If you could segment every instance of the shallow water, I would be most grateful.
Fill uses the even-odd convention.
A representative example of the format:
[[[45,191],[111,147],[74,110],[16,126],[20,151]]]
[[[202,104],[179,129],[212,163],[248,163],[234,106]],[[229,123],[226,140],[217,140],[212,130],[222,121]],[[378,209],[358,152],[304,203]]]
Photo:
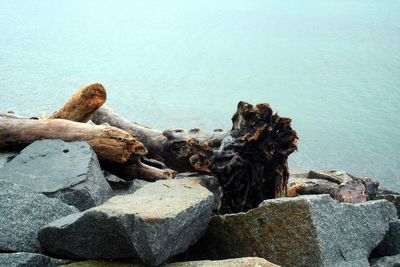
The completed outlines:
[[[240,99],[253,103],[268,102],[280,115],[291,117],[300,138],[298,152],[290,157],[291,170],[343,169],[356,175],[369,176],[381,180],[383,185],[400,190],[400,29],[400,0],[346,0],[324,1],[319,0],[205,1],[80,1],[76,0],[10,1],[0,0],[0,111],[12,110],[23,115],[37,114],[42,111],[52,113],[80,86],[93,82],[101,82],[108,88],[108,105],[121,114],[135,121],[158,128],[231,128],[230,119]]]

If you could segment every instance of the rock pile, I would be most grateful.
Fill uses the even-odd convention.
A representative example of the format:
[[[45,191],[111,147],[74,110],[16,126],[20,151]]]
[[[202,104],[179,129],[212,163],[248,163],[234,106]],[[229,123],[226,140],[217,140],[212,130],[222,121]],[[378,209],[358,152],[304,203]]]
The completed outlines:
[[[33,143],[26,148],[18,155],[5,165],[0,174],[0,180],[5,180],[26,186],[37,192],[42,193],[49,197],[57,198],[69,205],[74,206],[81,210],[84,210],[102,203],[110,197],[112,191],[110,185],[105,180],[96,155],[90,145],[85,142],[65,142],[61,140],[41,140]]]
[[[139,180],[127,181],[110,174],[104,175],[96,155],[89,144],[83,141],[67,142],[59,140],[44,140],[34,142],[19,153],[3,155],[0,169],[0,266],[158,266],[164,264],[168,267],[205,266],[369,266],[393,266],[400,258],[400,221],[397,216],[396,206],[386,200],[374,200],[356,204],[339,202],[327,194],[265,200],[259,206],[244,213],[217,215],[222,192],[217,180],[212,176],[195,173],[180,173],[173,179],[146,182]],[[316,183],[334,185],[325,180],[297,176],[290,179],[292,183]]]

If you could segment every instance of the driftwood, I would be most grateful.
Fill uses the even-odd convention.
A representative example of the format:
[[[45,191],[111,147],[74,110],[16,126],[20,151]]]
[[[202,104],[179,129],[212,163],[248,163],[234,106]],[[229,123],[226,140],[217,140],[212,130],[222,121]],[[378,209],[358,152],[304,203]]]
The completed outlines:
[[[232,119],[233,125],[231,131],[225,133],[220,131],[208,133],[195,129],[189,131],[179,130],[172,130],[162,131],[142,126],[124,119],[107,108],[101,107],[93,116],[92,120],[97,124],[105,123],[123,129],[130,133],[148,149],[149,155],[163,162],[169,167],[181,172],[188,171],[194,171],[211,174],[217,178],[223,189],[222,205],[220,211],[224,213],[244,211],[257,206],[265,199],[285,196],[287,192],[287,182],[289,175],[287,159],[290,154],[297,149],[297,134],[291,127],[291,119],[283,118],[274,113],[268,104],[261,104],[254,106],[244,102],[239,102],[237,110]]]
[[[379,185],[379,183],[371,180],[370,178],[363,179],[347,174],[341,176],[335,175],[335,172],[318,172],[310,171],[305,179],[313,179],[312,182],[300,183],[296,183],[289,188],[289,196],[320,194],[330,194],[331,197],[341,202],[354,203],[360,203],[375,199]],[[313,181],[324,180],[331,182],[328,184],[324,184]]]
[[[75,141],[80,140],[87,141],[93,148],[99,159],[116,162],[125,162],[133,155],[141,156],[146,154],[147,150],[141,143],[137,141],[128,133],[120,129],[113,127],[101,126],[75,122],[61,119],[57,120],[42,120],[20,119],[9,118],[9,119],[0,118],[0,149],[5,150],[10,150],[21,149],[36,140],[45,139],[61,139],[65,141]]]
[[[102,169],[110,172],[124,179],[124,180],[128,180],[139,179],[152,182],[158,180],[172,179],[177,173],[176,171],[169,169],[163,169],[158,167],[152,166],[142,162],[142,160],[135,158],[130,158],[127,162],[123,163],[119,163],[106,161],[101,161],[101,165]]]
[[[106,99],[106,91],[104,87],[100,83],[95,83],[84,87],[77,91],[65,105],[58,111],[49,117],[49,119],[64,119],[79,122],[87,122],[90,118],[93,113],[101,106],[105,103]]]

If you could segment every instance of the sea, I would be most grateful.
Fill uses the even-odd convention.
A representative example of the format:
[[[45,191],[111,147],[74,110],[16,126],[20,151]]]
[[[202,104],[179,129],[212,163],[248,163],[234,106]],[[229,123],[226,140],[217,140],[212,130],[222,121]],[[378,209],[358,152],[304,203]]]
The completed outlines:
[[[299,136],[298,151],[289,157],[290,172],[329,170],[343,170],[357,176],[367,176],[380,181],[383,186],[400,192],[400,0],[288,0],[198,1],[70,0],[12,1],[0,0],[0,111],[13,111],[20,115],[37,116],[43,111],[49,115],[62,106],[69,97],[83,85],[98,82],[104,84],[108,93],[107,105],[128,119],[149,126],[162,129],[173,128],[230,129],[232,116],[240,100],[254,104],[266,102],[281,116],[292,118],[292,124]]]

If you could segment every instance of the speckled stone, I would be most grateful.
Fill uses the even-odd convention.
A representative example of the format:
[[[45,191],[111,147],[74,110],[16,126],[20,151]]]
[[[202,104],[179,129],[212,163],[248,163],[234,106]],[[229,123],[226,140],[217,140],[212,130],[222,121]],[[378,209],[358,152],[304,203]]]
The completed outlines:
[[[172,263],[166,264],[162,267],[279,267],[279,265],[274,264],[262,258],[252,257],[247,257],[245,258],[239,258],[224,260],[220,260],[212,261],[208,260],[204,261],[192,261]],[[90,260],[69,264],[64,266],[69,267],[145,267],[145,265],[138,263],[114,262],[105,261],[99,260]]]
[[[41,227],[55,220],[73,213],[78,212],[76,208],[68,205],[62,202],[58,199],[51,199],[42,194],[34,192],[28,188],[23,186],[14,184],[6,181],[0,181],[0,251],[8,251],[12,252],[17,251],[34,252],[38,252],[40,248],[37,235]]]
[[[263,257],[274,263],[284,266],[361,266],[368,266],[368,257],[373,248],[382,240],[389,226],[389,222],[397,217],[395,208],[392,203],[380,200],[357,204],[338,203],[327,195],[315,195],[292,198],[283,198],[263,201],[259,207],[244,213],[215,216],[211,219],[206,235],[193,247],[189,251],[195,259],[221,259],[252,256]]]
[[[78,214],[71,215],[51,223],[44,227],[39,234],[39,239],[42,245],[46,250],[54,255],[83,259],[90,259],[103,258],[107,259],[130,258],[139,258],[149,265],[158,265],[166,261],[169,257],[183,252],[200,237],[207,227],[211,214],[213,202],[213,194],[195,181],[183,179],[177,180],[166,180],[148,184],[137,190],[134,194],[115,196],[103,204]]]
[[[21,252],[15,253],[0,253],[0,266],[9,267],[51,267],[60,266],[69,262],[69,260],[65,260],[55,259],[49,257],[41,254]]]
[[[83,141],[75,142],[65,142],[61,140],[40,140],[33,143],[27,147],[18,155],[0,169],[0,180],[5,180],[26,186],[37,192],[46,194],[49,197],[57,198],[68,204],[76,207],[81,210],[84,210],[102,203],[110,197],[112,193],[111,188],[105,179],[101,170],[96,154],[88,143]]]

